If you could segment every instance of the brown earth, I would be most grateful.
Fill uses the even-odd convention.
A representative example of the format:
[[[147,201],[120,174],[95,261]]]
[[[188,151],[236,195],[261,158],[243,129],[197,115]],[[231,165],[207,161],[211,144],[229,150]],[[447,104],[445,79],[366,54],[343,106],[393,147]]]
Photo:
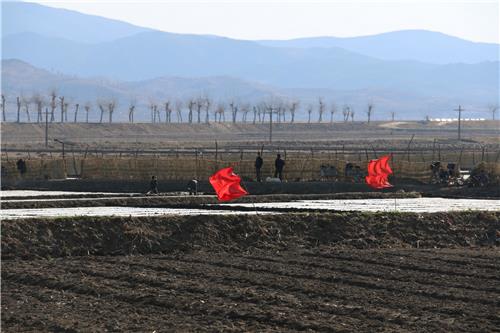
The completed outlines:
[[[430,213],[410,213],[388,212],[372,213],[348,212],[295,213],[273,215],[265,214],[253,216],[237,215],[173,216],[141,217],[88,217],[45,219],[2,220],[2,259],[14,259],[51,258],[63,256],[152,254],[199,250],[210,251],[245,251],[252,249],[279,251],[327,246],[365,248],[404,247],[441,248],[450,247],[486,246],[495,244],[495,233],[500,230],[500,212],[469,212]]]
[[[423,144],[431,148],[436,137],[440,143],[459,146],[468,143],[482,143],[498,147],[500,131],[500,121],[472,122],[462,124],[462,143],[457,143],[457,123],[442,125],[412,121],[395,123],[385,122],[373,122],[369,125],[363,122],[345,123],[318,123],[273,124],[273,144],[269,145],[269,124],[216,123],[210,124],[136,124],[118,123],[114,124],[56,123],[49,125],[49,145],[57,150],[61,148],[60,144],[54,142],[54,138],[76,144],[76,146],[85,149],[90,146],[89,152],[92,153],[94,149],[111,148],[126,148],[134,150],[199,147],[213,147],[216,140],[224,147],[242,147],[251,146],[260,150],[260,144],[265,144],[267,149],[272,146],[288,149],[304,149],[329,147],[333,144],[346,145],[346,149],[362,146],[367,149],[372,145],[381,149],[390,145],[393,149],[397,148],[406,149],[410,137],[415,134],[413,145]],[[3,123],[1,134],[2,148],[44,148],[45,136],[45,124]],[[72,147],[66,147],[69,151]]]
[[[202,252],[174,255],[71,257],[52,260],[4,261],[2,276],[2,332],[114,332],[219,331],[288,332],[299,331],[322,332],[450,332],[455,331],[478,332],[494,332],[500,325],[499,313],[500,281],[498,274],[499,251],[495,250],[419,250],[415,249],[349,250],[323,249],[286,252]]]
[[[74,218],[11,220],[2,221],[2,332],[114,332],[217,331],[406,332],[494,332],[500,325],[500,278],[498,274],[500,252],[495,242],[500,226],[500,212],[471,212],[420,214],[410,213],[342,213],[293,213],[278,215],[236,216],[170,216],[139,218]]]

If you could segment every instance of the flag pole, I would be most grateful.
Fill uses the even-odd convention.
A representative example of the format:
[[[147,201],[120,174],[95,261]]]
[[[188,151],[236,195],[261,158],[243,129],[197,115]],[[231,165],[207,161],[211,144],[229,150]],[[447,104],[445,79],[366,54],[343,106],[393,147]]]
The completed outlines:
[[[252,195],[248,190],[246,185],[246,181],[243,180],[243,177],[241,177],[241,184],[242,186],[248,194],[250,196],[252,196]],[[256,215],[258,215],[258,212],[255,205],[255,201],[253,197],[251,199],[251,201],[252,205],[255,211]],[[237,161],[230,164],[232,166],[230,167],[234,167],[238,164],[242,164],[241,163]]]

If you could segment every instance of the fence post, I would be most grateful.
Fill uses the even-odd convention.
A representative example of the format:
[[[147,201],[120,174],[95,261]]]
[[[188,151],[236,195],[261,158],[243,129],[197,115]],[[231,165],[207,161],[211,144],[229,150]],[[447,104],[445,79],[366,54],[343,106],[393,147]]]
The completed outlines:
[[[435,158],[435,149],[436,141],[435,137],[433,142],[432,157],[433,162]]]
[[[198,179],[198,148],[196,148],[195,151],[195,179]]]
[[[215,143],[215,160],[217,164],[218,156],[218,144],[216,140]]]
[[[408,144],[407,151],[408,156],[407,157],[408,162],[410,162],[410,156],[411,144],[414,138],[415,134],[413,134]]]

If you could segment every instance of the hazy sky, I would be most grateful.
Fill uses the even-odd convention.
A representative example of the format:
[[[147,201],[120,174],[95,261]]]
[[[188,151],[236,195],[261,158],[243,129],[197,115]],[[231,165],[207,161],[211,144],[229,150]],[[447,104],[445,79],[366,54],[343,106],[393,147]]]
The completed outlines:
[[[151,0],[147,1],[129,0],[37,0],[36,2],[55,7],[65,8],[125,21],[142,26],[170,32],[204,34],[211,34],[241,39],[285,39],[314,36],[337,36],[341,37],[367,35],[390,31],[408,29],[423,29],[442,32],[451,35],[474,41],[499,43],[499,18],[500,0],[471,0],[465,1],[453,0],[387,0],[383,1],[369,0],[287,0],[227,0],[223,1],[203,0]]]

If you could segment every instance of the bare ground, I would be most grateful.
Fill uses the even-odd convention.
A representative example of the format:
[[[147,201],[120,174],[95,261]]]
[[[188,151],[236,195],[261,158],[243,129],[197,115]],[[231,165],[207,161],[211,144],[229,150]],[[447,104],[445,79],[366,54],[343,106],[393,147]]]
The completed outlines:
[[[198,252],[189,254],[171,255],[78,257],[47,260],[4,262],[2,276],[2,327],[4,332],[42,332],[128,331],[143,332],[186,331],[267,331],[368,332],[379,331],[448,332],[452,331],[493,332],[500,326],[499,311],[500,290],[498,272],[499,252],[493,249],[473,250],[419,250],[415,249],[351,250],[323,250],[317,251],[224,253]]]
[[[496,238],[500,228],[500,212],[471,212],[426,214],[404,213],[292,213],[280,215],[238,216],[170,216],[143,218],[71,218],[12,220],[2,221],[2,332],[113,332],[218,331],[405,332],[495,332],[500,325],[500,278],[498,274],[500,252]]]

